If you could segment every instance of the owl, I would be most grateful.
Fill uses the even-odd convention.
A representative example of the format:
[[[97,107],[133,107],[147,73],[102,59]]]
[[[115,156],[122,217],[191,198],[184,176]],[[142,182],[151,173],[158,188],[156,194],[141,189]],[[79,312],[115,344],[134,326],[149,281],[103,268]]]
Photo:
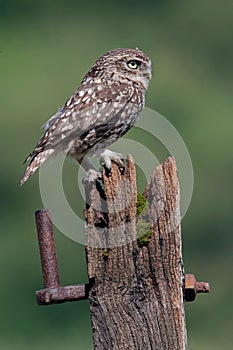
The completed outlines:
[[[73,95],[67,100],[63,107],[44,124],[44,133],[35,148],[25,161],[30,161],[21,182],[22,185],[36,171],[45,160],[58,152],[65,152],[66,155],[75,159],[78,163],[82,165],[86,172],[86,181],[93,181],[98,177],[98,173],[91,163],[88,157],[96,157],[100,158],[100,163],[111,170],[111,160],[121,165],[123,156],[119,153],[108,150],[107,147],[116,141],[121,137],[133,126],[144,107],[145,103],[145,94],[152,75],[151,61],[140,49],[118,48],[105,53],[98,59],[82,80],[80,85]]]

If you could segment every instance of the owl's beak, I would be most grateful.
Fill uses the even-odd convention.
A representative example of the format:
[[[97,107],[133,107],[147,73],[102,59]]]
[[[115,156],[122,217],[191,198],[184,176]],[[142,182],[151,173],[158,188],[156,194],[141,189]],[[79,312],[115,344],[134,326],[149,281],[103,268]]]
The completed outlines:
[[[149,69],[145,70],[144,75],[147,79],[151,80],[152,76],[152,72],[151,68],[147,68]]]

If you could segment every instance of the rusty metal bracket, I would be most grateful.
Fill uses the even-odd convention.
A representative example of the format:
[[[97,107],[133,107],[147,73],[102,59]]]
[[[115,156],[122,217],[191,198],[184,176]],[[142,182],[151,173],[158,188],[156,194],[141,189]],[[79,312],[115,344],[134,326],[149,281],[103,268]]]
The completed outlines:
[[[40,254],[42,269],[43,278],[44,284],[44,289],[36,291],[36,300],[39,305],[46,305],[66,302],[67,301],[74,301],[86,299],[88,298],[89,288],[89,284],[79,284],[67,286],[60,286],[60,282],[59,277],[57,260],[53,229],[52,221],[50,212],[47,208],[42,210],[38,210],[35,215],[36,217],[36,222]]]
[[[209,283],[205,282],[197,282],[194,274],[185,274],[185,288],[184,297],[186,302],[190,302],[195,300],[197,292],[198,293],[209,293],[210,291],[210,287]]]
[[[59,278],[57,259],[51,215],[49,209],[44,209],[36,211],[36,222],[40,255],[44,285],[44,289],[36,291],[36,300],[39,305],[47,305],[88,299],[89,291],[89,284],[77,284],[66,286],[61,286]],[[192,274],[186,274],[184,284],[184,298],[186,302],[194,301],[197,293],[210,293],[210,288],[209,283],[205,282],[197,282],[195,276]]]

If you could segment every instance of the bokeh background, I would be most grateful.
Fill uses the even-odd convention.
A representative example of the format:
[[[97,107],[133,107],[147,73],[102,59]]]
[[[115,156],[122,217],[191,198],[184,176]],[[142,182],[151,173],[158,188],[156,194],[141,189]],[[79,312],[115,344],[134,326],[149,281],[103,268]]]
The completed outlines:
[[[232,41],[233,21],[233,2],[225,0],[168,1],[156,0],[134,1],[130,0],[81,2],[73,0],[0,0],[0,54],[1,182],[1,233],[0,256],[1,266],[0,303],[0,348],[6,350],[35,349],[93,349],[88,301],[44,307],[36,306],[34,291],[43,288],[34,219],[34,211],[43,207],[40,197],[37,174],[22,188],[18,187],[23,171],[22,162],[41,134],[40,127],[66,100],[75,90],[83,76],[96,59],[106,51],[118,47],[139,47],[151,57],[154,65],[154,76],[147,95],[147,106],[163,114],[177,129],[183,138],[190,152],[194,169],[195,183],[192,202],[182,224],[184,261],[186,272],[195,273],[198,279],[211,282],[212,294],[199,296],[195,302],[186,305],[189,350],[231,350],[233,345],[232,270],[232,218],[233,178],[232,143],[233,119],[232,95],[233,51]],[[80,283],[87,282],[84,248],[55,231],[62,284]],[[83,203],[76,190],[76,166],[71,162],[67,162],[65,172],[65,185],[67,196],[76,211],[82,213]]]

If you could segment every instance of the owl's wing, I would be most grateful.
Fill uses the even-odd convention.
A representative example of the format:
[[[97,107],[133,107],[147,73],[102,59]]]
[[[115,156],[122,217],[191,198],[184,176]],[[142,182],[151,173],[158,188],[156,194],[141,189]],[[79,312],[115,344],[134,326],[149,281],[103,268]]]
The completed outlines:
[[[105,84],[99,84],[94,80],[92,84],[81,85],[74,94],[57,113],[48,120],[43,126],[45,131],[44,135],[41,137],[35,148],[24,162],[29,161],[29,166],[38,154],[46,150],[52,150],[62,143],[67,143],[74,139],[84,139],[85,135],[93,129],[97,128],[99,132],[103,126],[106,131],[106,127],[112,128],[118,115],[132,99],[133,93],[133,86],[129,83],[119,83],[110,81]]]
[[[67,101],[64,107],[45,124],[45,134],[43,135],[33,153],[37,153],[42,150],[55,147],[61,143],[66,143],[73,139],[77,139],[85,134],[92,129],[102,125],[112,127],[118,114],[122,111],[132,98],[133,90],[131,84],[123,84],[111,83],[113,84],[102,86],[100,90],[96,84],[92,86],[88,84],[87,88],[78,89],[76,93]]]
[[[64,108],[60,108],[57,112],[57,113],[52,116],[42,127],[43,128],[45,132],[49,129],[50,129],[52,125],[56,122],[56,120],[60,118],[65,112]]]

